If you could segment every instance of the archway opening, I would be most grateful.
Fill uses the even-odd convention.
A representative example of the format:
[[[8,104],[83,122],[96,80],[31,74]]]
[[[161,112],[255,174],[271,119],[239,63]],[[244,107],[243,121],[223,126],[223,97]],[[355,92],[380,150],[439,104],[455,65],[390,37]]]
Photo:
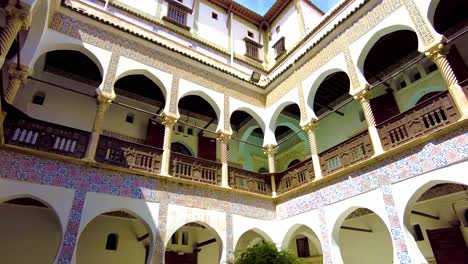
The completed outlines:
[[[221,239],[214,229],[201,223],[193,222],[184,225],[175,231],[171,236],[166,246],[165,255],[165,264],[196,264],[200,263],[207,264],[214,264],[219,263],[222,253],[222,243]]]
[[[218,114],[214,105],[200,96],[196,95],[187,95],[180,99],[178,105],[180,116],[179,120],[183,121],[176,124],[173,140],[178,142],[182,142],[187,145],[196,152],[195,157],[212,161],[217,161],[216,133],[218,122]],[[187,124],[196,124],[197,128],[182,124],[183,122]]]
[[[263,157],[263,152],[262,145],[264,136],[262,128],[258,121],[259,117],[255,118],[249,112],[242,110],[236,110],[231,114],[230,123],[233,133],[232,137],[240,139],[242,141],[231,141],[229,147],[229,156],[230,166],[236,168],[240,168],[252,171],[256,171],[263,166],[266,166],[267,162],[265,158],[260,159],[258,158],[254,160],[254,157]]]
[[[248,248],[249,248],[258,243],[267,242],[272,242],[271,238],[268,235],[261,231],[257,229],[251,229],[253,230],[249,230],[241,235],[236,244],[234,254],[235,252],[235,259],[236,259]]]
[[[371,210],[364,208],[358,208],[349,214],[345,219],[340,226],[338,244],[343,262],[347,264],[371,264],[376,263],[389,264],[393,263],[393,250],[392,239],[386,225],[380,217]]]
[[[435,10],[433,20],[433,25],[436,31],[446,36],[449,36],[468,25],[468,16],[467,18],[468,10],[468,3],[463,0],[440,0]]]
[[[9,200],[0,204],[0,214],[2,219],[0,222],[0,254],[3,263],[16,263],[20,264],[33,263],[53,263],[61,244],[62,234],[62,228],[58,216],[54,210],[42,202],[34,198],[24,197]]]
[[[300,163],[301,161],[299,159],[295,159],[293,160],[288,164],[288,168],[290,168]]]
[[[320,241],[318,237],[309,227],[302,225],[296,225],[289,231],[285,239],[283,247],[287,248],[291,252],[298,257],[303,258],[304,262],[307,263],[319,264],[323,263],[322,251],[322,247]]]
[[[146,223],[134,215],[123,211],[113,211],[99,215],[86,225],[84,229],[80,234],[77,246],[77,263],[114,263],[118,264],[139,263],[149,263],[152,250],[152,232]]]
[[[188,156],[193,156],[192,152],[183,144],[178,142],[176,142],[171,144],[171,151],[175,153],[177,153]]]
[[[466,246],[468,242],[467,229],[468,231],[468,223],[465,217],[465,213],[468,208],[468,187],[465,185],[450,183],[431,183],[416,191],[407,206],[405,213],[405,224],[407,229],[412,234],[421,253],[430,262],[435,262],[439,264],[458,264],[465,263],[468,258],[468,250]]]

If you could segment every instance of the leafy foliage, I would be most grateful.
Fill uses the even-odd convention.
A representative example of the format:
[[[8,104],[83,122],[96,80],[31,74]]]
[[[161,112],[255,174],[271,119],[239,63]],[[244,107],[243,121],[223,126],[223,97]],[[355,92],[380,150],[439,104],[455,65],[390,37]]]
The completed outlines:
[[[263,241],[248,248],[242,252],[240,254],[234,264],[301,264],[302,260],[296,257],[291,253],[285,250],[279,251],[273,243],[269,242],[263,242]]]

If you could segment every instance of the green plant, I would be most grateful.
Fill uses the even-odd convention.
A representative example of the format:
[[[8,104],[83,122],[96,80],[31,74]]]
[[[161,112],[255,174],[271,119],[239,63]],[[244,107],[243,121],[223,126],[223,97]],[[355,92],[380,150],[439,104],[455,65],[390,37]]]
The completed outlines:
[[[236,259],[235,264],[298,264],[302,263],[302,259],[298,258],[288,251],[284,250],[278,251],[277,247],[273,243],[269,242],[260,242],[248,248],[243,251],[238,253],[238,257]]]

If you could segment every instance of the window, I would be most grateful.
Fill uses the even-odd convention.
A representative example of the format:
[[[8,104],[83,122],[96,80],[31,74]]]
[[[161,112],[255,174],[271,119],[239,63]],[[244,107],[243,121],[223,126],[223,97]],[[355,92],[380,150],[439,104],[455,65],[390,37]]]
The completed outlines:
[[[133,124],[134,122],[134,114],[132,113],[128,113],[126,116],[125,122],[126,121],[128,123],[129,123]]]
[[[172,20],[182,25],[184,25],[186,24],[187,16],[187,8],[179,4],[178,4],[171,1],[169,3],[167,17]]]
[[[188,136],[189,135],[193,135],[193,128],[188,128],[187,131]]]
[[[310,255],[308,240],[308,239],[309,238],[306,237],[302,238],[296,239],[296,243],[297,249],[298,257],[309,257]]]
[[[107,237],[106,246],[106,250],[117,250],[118,240],[118,234],[114,233],[110,233]]]
[[[218,20],[218,14],[213,12],[212,13],[212,18],[216,20]]]
[[[415,239],[416,241],[420,241],[424,240],[424,238],[422,230],[420,225],[419,224],[415,224],[413,227],[415,232]]]
[[[182,245],[188,245],[189,236],[188,232],[184,231],[182,234]]]
[[[414,81],[416,81],[420,79],[421,79],[421,75],[418,71],[417,73],[415,73],[413,77],[414,77]]]
[[[436,64],[433,64],[429,65],[428,69],[428,73],[430,73],[438,69],[437,65]]]
[[[400,89],[403,88],[405,88],[407,86],[406,81],[401,81],[400,84]]]
[[[285,46],[285,38],[283,37],[281,37],[273,46],[276,52],[276,57],[278,57],[284,53],[286,51]]]
[[[38,92],[34,94],[32,101],[33,104],[42,105],[43,105],[45,98],[45,93],[41,92]]]
[[[182,125],[178,125],[177,127],[177,131],[181,133],[185,132],[184,131],[184,127]]]
[[[253,38],[254,38],[254,33],[250,31],[248,31],[248,37]]]
[[[258,61],[261,62],[261,61],[259,57],[259,49],[263,47],[263,46],[249,38],[244,38],[244,39],[246,46],[246,52],[245,56],[246,56],[253,59]]]
[[[171,244],[178,244],[178,233],[177,231],[172,235],[171,240]]]

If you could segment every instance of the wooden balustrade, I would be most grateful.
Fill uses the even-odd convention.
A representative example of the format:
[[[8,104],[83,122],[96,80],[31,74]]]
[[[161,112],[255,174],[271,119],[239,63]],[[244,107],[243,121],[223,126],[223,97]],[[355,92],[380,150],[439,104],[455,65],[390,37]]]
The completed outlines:
[[[98,162],[132,169],[149,173],[157,174],[160,172],[162,151],[161,149],[144,145],[129,142],[101,135],[99,141],[95,159]]]
[[[244,190],[245,191],[258,193],[262,194],[271,195],[272,192],[271,187],[271,179],[270,174],[266,174],[258,173],[238,168],[233,167],[229,167],[229,186],[234,189]]]
[[[452,123],[456,122],[459,118],[459,114],[448,92],[445,91],[420,103],[411,109],[393,117],[377,126],[384,150],[388,150],[406,142],[438,129]]]
[[[370,158],[374,153],[370,137],[368,134],[367,130],[343,142],[338,145],[327,150],[319,154],[321,169],[324,176],[360,161]]]
[[[280,173],[278,173],[276,177],[279,181],[277,185],[277,193],[280,194],[310,182],[312,182],[315,177],[314,173],[313,164],[311,159],[307,159],[295,165]]]
[[[172,171],[171,175],[174,177],[191,180],[194,181],[207,183],[215,185],[221,185],[221,164],[216,162],[192,157],[173,152],[171,155],[171,165]]]
[[[43,121],[33,119],[24,115],[20,116],[10,111],[5,122],[5,135],[6,143],[24,147],[63,155],[78,158],[84,158],[90,134],[91,133]]]

